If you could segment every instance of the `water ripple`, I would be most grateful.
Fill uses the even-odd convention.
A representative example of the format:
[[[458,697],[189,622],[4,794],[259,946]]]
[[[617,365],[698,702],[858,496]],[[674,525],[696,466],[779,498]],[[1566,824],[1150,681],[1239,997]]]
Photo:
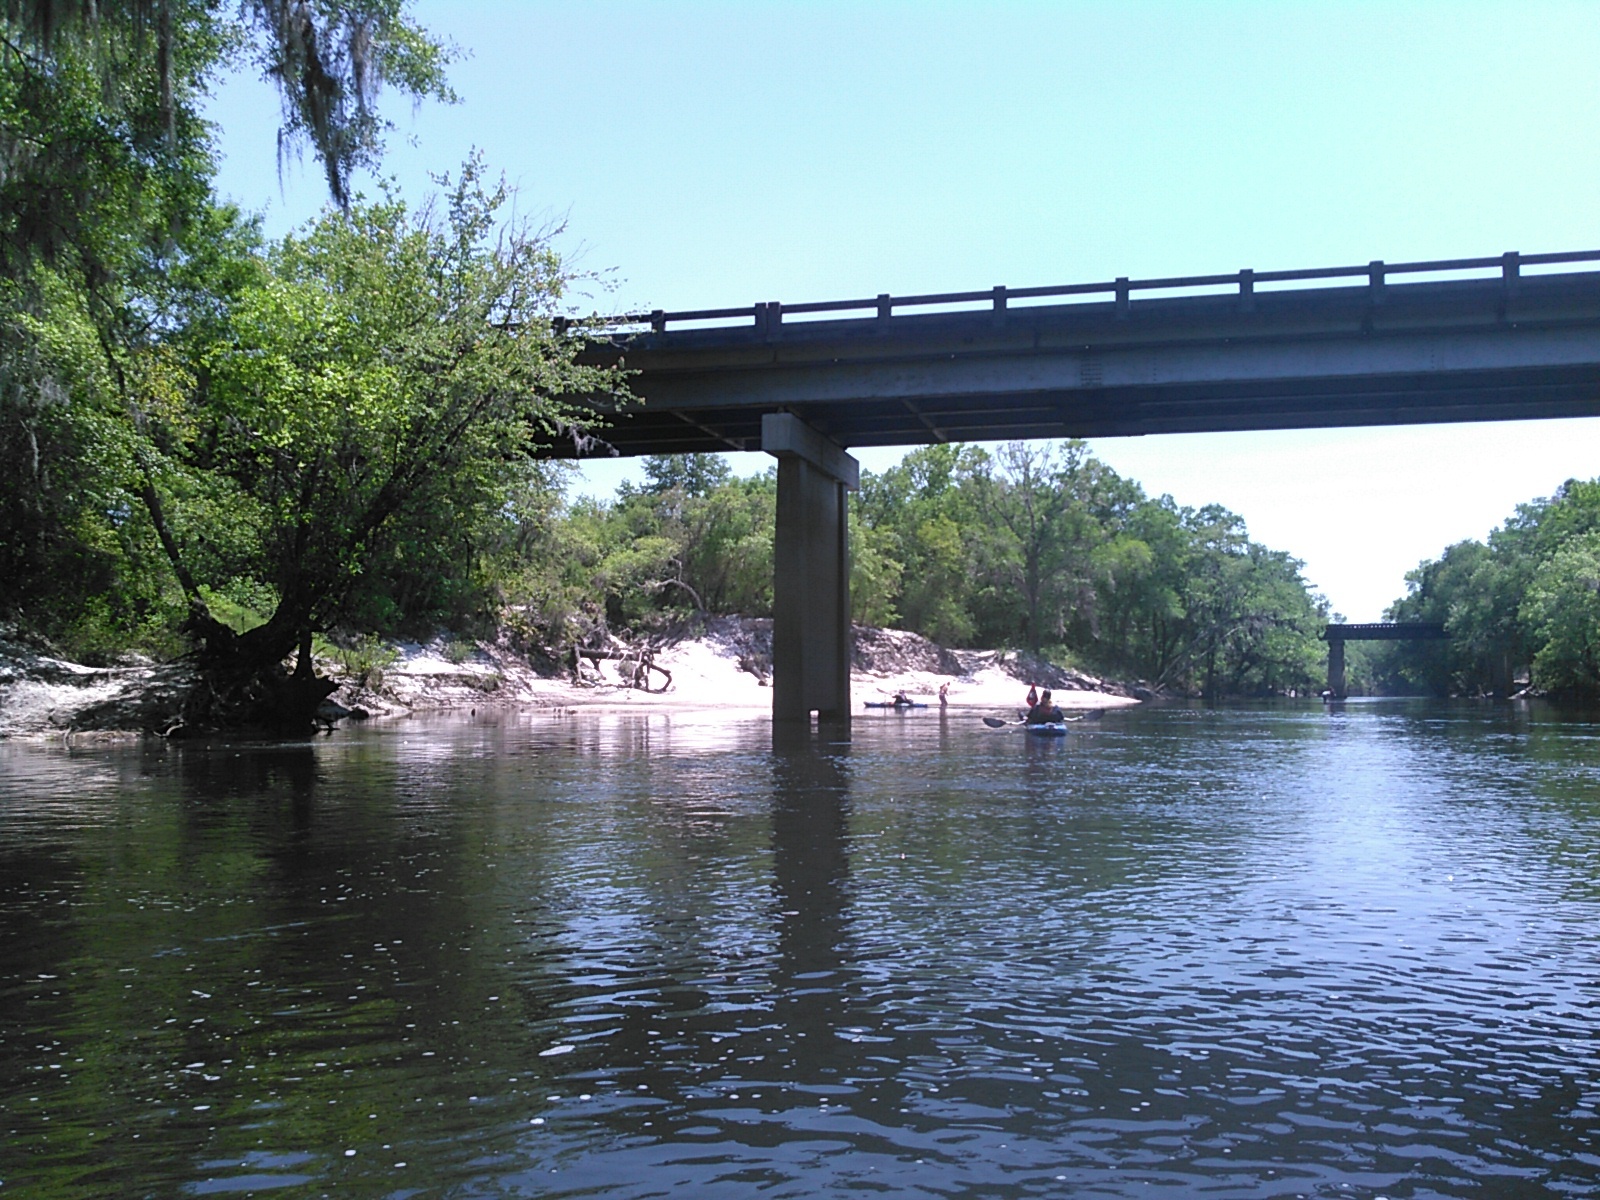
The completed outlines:
[[[235,1192],[567,1196],[814,1196],[866,1190],[890,1196],[1474,1196],[1600,1193],[1600,1044],[1592,1037],[1600,988],[1600,736],[1583,721],[1478,708],[1397,704],[1318,709],[1169,710],[1121,714],[1058,744],[995,735],[952,718],[865,723],[850,746],[773,751],[767,729],[605,717],[409,722],[304,745],[76,751],[0,747],[0,1108],[12,1147],[3,1185],[61,1196]]]

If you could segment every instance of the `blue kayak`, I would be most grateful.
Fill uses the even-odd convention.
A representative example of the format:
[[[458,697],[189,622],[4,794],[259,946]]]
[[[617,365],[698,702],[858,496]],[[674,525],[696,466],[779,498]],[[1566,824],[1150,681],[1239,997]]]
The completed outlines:
[[[1049,737],[1058,737],[1065,736],[1069,730],[1066,722],[1052,722],[1026,725],[1025,728],[1028,733],[1038,736]]]
[[[904,702],[906,703],[864,701],[864,707],[871,708],[899,709],[916,708],[926,708],[929,704],[921,702]]]

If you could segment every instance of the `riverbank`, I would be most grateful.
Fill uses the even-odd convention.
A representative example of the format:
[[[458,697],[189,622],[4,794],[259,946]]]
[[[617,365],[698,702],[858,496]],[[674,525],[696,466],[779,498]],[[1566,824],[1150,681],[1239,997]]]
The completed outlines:
[[[577,669],[538,670],[505,639],[469,643],[453,637],[392,644],[359,672],[334,659],[318,660],[319,672],[341,682],[331,701],[347,713],[380,718],[434,710],[501,708],[557,712],[586,709],[638,712],[741,711],[754,716],[771,710],[770,619],[717,617],[703,620],[654,652],[647,690],[631,685],[636,660],[581,658]],[[0,737],[96,737],[159,734],[173,723],[194,674],[188,664],[132,661],[113,667],[88,667],[51,656],[45,648],[0,637]],[[857,627],[852,667],[852,710],[900,693],[937,708],[943,686],[950,708],[1006,715],[1017,708],[1031,684],[1052,688],[1062,708],[1078,710],[1138,704],[1135,688],[1004,651],[952,650],[905,631]]]

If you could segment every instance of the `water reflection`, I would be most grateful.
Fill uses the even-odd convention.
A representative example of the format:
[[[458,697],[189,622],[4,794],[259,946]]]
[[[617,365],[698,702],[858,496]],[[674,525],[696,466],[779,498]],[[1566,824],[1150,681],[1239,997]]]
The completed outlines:
[[[862,1188],[893,1195],[1378,1195],[1581,1194],[1597,1187],[1600,1062],[1592,1035],[1600,865],[1600,739],[1593,724],[1521,710],[1350,703],[1341,713],[1306,707],[1129,713],[1061,741],[1034,740],[942,714],[856,725],[852,742],[771,740],[770,726],[596,717],[399,723],[306,744],[71,751],[0,747],[0,1102],[7,1125],[4,1189],[63,1197],[271,1190],[359,1195],[818,1195]]]

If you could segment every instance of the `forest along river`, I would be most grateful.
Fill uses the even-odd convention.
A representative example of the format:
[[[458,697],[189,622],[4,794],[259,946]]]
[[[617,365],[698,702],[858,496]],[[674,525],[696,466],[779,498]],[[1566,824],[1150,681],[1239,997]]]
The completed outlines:
[[[934,711],[857,719],[852,744],[775,749],[767,722],[593,715],[401,720],[299,744],[0,750],[0,1198],[262,1193],[349,1196],[818,1196],[862,1189],[889,1196],[1481,1196],[1592,1194],[1600,1187],[1600,726],[1542,709],[1377,701],[1336,707],[1117,711],[1057,742]]]

